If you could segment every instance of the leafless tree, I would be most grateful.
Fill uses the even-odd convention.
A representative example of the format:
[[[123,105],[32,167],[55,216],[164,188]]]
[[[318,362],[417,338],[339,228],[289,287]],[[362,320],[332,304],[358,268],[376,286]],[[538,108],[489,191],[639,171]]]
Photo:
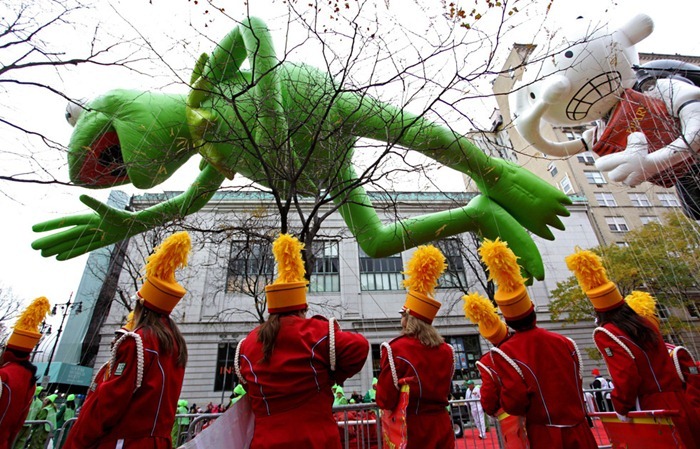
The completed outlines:
[[[0,286],[0,343],[4,343],[8,336],[11,328],[11,325],[15,318],[19,315],[21,302],[14,294],[11,288],[1,285]]]

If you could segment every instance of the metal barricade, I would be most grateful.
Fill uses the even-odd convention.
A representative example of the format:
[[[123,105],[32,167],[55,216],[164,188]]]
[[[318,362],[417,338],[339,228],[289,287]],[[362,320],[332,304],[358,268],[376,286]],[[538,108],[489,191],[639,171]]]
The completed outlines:
[[[605,412],[614,412],[614,410],[610,396],[613,389],[583,389],[584,398],[586,403],[587,412],[589,413],[589,423],[592,432],[598,445],[599,449],[606,449],[612,447],[610,441],[609,435],[599,417],[595,416],[596,413]]]
[[[457,399],[450,401],[450,410],[456,441],[456,447],[461,449],[468,448],[491,449],[497,449],[503,447],[503,439],[501,430],[498,421],[487,415],[483,411],[479,399]],[[484,438],[480,438],[481,428],[483,424]]]
[[[49,421],[45,420],[29,420],[24,422],[23,427],[26,427],[30,429],[30,433],[26,443],[25,443],[24,447],[27,447],[32,437],[37,438],[39,435],[33,435],[36,428],[35,426],[42,425],[48,425],[50,429],[47,434],[46,438],[43,445],[43,448],[47,448],[50,442],[52,441],[56,431],[54,424]],[[15,442],[14,441],[12,447],[14,447]]]

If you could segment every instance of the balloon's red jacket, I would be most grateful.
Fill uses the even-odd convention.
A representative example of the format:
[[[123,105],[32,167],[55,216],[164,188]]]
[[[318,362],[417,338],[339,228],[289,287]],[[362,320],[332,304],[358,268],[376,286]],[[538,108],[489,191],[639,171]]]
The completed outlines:
[[[240,343],[239,367],[255,418],[255,428],[251,449],[295,448],[324,449],[341,449],[338,425],[332,414],[333,394],[331,388],[335,383],[340,384],[361,370],[366,360],[370,346],[362,334],[342,331],[335,323],[335,338],[336,370],[331,372],[329,337],[329,321],[322,317],[303,318],[298,316],[283,316],[272,355],[268,362],[263,363],[262,344],[257,341],[257,327]]]
[[[623,331],[612,323],[607,323],[594,330],[594,340],[598,349],[603,356],[614,384],[611,394],[613,405],[617,413],[624,415],[636,408],[638,403],[641,410],[678,410],[682,415],[674,420],[677,429],[687,448],[700,448],[693,435],[700,427],[700,420],[685,399],[682,384],[660,333],[650,322],[649,327],[658,334],[657,343],[650,349],[644,349],[639,346]]]
[[[18,363],[18,359],[9,351],[5,351],[3,357],[4,362],[0,369],[0,449],[11,448],[15,438],[22,427],[27,416],[35,391],[35,383],[32,372]]]
[[[696,361],[687,349],[682,346],[676,346],[665,343],[674,364],[677,373],[682,381],[685,392],[687,402],[695,409],[697,415],[700,413],[700,370]]]
[[[585,418],[586,414],[582,388],[580,362],[574,342],[563,336],[535,326],[531,329],[516,332],[498,348],[492,348],[495,367],[502,381],[500,400],[504,410],[511,415],[526,417],[526,430],[532,448],[584,448],[597,449],[597,444]]]
[[[90,392],[80,411],[78,419],[69,432],[64,449],[103,449],[119,447],[126,449],[171,449],[171,432],[184,375],[184,367],[177,366],[177,348],[170,354],[163,353],[153,332],[140,328],[133,331],[142,338],[144,363],[142,386],[136,389],[138,358],[136,340],[131,337],[125,338],[118,347],[115,361],[105,375],[106,379],[99,379],[94,383],[95,391]]]
[[[455,447],[451,418],[447,410],[454,371],[454,357],[452,347],[446,343],[434,348],[425,347],[418,339],[408,336],[400,336],[389,342],[392,352],[398,379],[405,379],[410,386],[409,399],[407,410],[407,449],[446,449]],[[394,384],[386,349],[382,348],[380,365],[381,369],[378,379],[376,401],[381,409],[393,410],[398,404],[400,392]]]
[[[488,352],[480,358],[476,365],[480,372],[482,381],[480,389],[480,402],[485,413],[492,416],[497,416],[499,409],[501,409],[500,400],[501,380],[496,370],[492,352]]]

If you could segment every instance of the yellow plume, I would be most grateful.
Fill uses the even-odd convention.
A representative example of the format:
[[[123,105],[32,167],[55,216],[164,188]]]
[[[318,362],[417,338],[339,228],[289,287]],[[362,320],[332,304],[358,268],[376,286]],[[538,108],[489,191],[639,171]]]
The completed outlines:
[[[514,291],[523,285],[526,282],[521,273],[521,269],[517,262],[517,257],[510,248],[508,248],[507,243],[498,238],[494,241],[485,238],[479,249],[480,258],[488,268],[489,272],[489,280],[493,280],[502,291],[507,293]]]
[[[602,259],[598,255],[589,250],[582,250],[577,247],[576,252],[570,255],[565,258],[566,263],[569,270],[573,271],[580,285],[584,292],[591,290],[609,282],[604,266],[603,268]]]
[[[624,298],[627,303],[637,314],[646,318],[657,318],[656,302],[653,296],[647,292],[639,291],[634,291]]]
[[[297,238],[287,234],[281,234],[273,243],[272,251],[278,266],[278,279],[272,284],[298,282],[304,280],[305,270],[304,264],[301,253],[305,246]]]
[[[176,283],[175,274],[176,269],[187,266],[187,260],[189,252],[191,248],[191,242],[189,234],[185,231],[172,234],[161,243],[147,259],[146,268],[146,278],[157,278],[167,282]]]
[[[35,299],[33,301],[24,311],[13,328],[25,331],[38,332],[40,325],[50,310],[50,305],[48,299],[42,296]]]
[[[463,301],[464,301],[463,308],[465,315],[472,323],[480,325],[481,324],[488,328],[496,326],[500,320],[497,314],[497,310],[494,304],[485,297],[478,293],[471,293],[462,297]]]
[[[134,310],[130,311],[126,319],[126,321],[123,327],[125,329],[129,331],[132,331],[134,327]]]
[[[409,261],[407,265],[407,270],[403,273],[408,277],[403,281],[403,285],[410,290],[427,295],[432,295],[435,287],[440,276],[447,268],[446,259],[439,249],[431,245],[424,245],[418,247]]]

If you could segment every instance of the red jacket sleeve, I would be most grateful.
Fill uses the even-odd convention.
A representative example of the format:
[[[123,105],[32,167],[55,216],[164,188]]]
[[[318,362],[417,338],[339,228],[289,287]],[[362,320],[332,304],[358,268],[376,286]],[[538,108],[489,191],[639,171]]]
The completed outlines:
[[[622,415],[627,415],[631,410],[635,409],[641,378],[634,359],[616,342],[608,335],[603,332],[595,332],[594,339],[596,346],[602,355],[604,359],[614,383],[614,388],[612,391],[611,396],[615,410]]]
[[[136,344],[134,338],[126,338],[118,347],[115,363],[111,368],[111,374],[108,379],[98,385],[97,389],[91,394],[92,400],[86,402],[82,408],[78,419],[69,433],[65,448],[86,449],[96,447],[102,437],[106,435],[112,427],[118,423],[129,409],[129,399],[134,393],[136,387],[137,369],[137,361]]]
[[[342,331],[336,322],[335,340],[336,360],[336,368],[334,376],[337,383],[341,384],[348,378],[354,375],[361,370],[365,363],[369,352],[369,344],[366,338],[362,335],[358,333]]]
[[[530,391],[526,383],[514,368],[505,360],[501,354],[496,353],[491,355],[494,362],[495,370],[499,373],[501,381],[501,386],[500,403],[503,409],[511,415],[521,416],[525,416],[530,406],[531,396],[534,392]]]
[[[393,410],[397,405],[399,400],[400,392],[394,385],[388,358],[387,351],[383,348],[381,349],[380,370],[377,386],[376,399],[379,408],[387,410]],[[398,374],[398,378],[404,377],[399,372]]]
[[[500,408],[500,380],[496,372],[485,363],[478,362],[477,365],[481,374],[482,382],[480,390],[481,395],[480,400],[484,412],[491,416],[495,416]],[[488,357],[488,354],[483,357]]]

